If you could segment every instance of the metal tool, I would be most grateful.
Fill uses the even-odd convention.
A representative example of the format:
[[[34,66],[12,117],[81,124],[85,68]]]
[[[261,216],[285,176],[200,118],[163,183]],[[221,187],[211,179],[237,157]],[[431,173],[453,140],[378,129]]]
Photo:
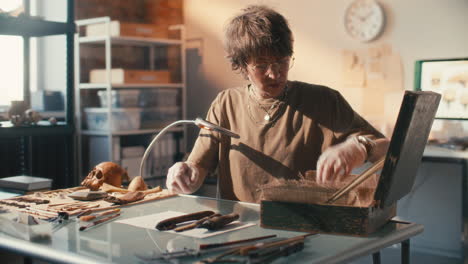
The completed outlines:
[[[230,223],[238,219],[239,219],[239,214],[235,213],[230,213],[232,214],[223,215],[210,218],[206,220],[197,227],[200,228],[206,228],[211,231],[219,230],[220,229]]]
[[[304,241],[304,239],[308,236],[318,234],[316,233],[308,233],[308,234],[280,240],[281,241],[276,241],[263,243],[259,245],[256,245],[244,247],[239,249],[239,254],[245,256],[252,255],[255,250],[263,250],[271,248],[274,248],[292,243],[299,241]]]
[[[337,191],[325,202],[328,203],[332,203],[336,201],[340,198],[347,193],[352,190],[367,179],[384,166],[385,158],[385,157],[376,162],[370,167],[353,180]]]
[[[304,246],[304,241],[296,241],[285,245],[274,248],[270,248],[268,251],[264,252],[257,252],[257,254],[253,257],[249,257],[249,264],[264,263],[269,263],[274,260],[280,257],[284,256],[288,256],[303,250]]]
[[[204,259],[196,263],[203,264],[221,262],[245,262],[245,260],[233,258],[227,259],[225,257],[233,255],[234,256],[244,257],[248,257],[254,260],[259,260],[255,263],[265,263],[263,262],[258,262],[261,260],[274,259],[283,255],[278,255],[278,252],[285,254],[287,250],[292,251],[292,246],[297,246],[298,243],[302,243],[302,248],[306,237],[318,233],[311,233],[307,234],[285,239],[278,239],[271,241],[260,243],[252,244],[244,246],[240,246],[236,247],[217,256],[210,258]],[[279,249],[283,249],[282,251]]]
[[[198,212],[187,214],[180,216],[169,218],[159,222],[156,226],[156,229],[161,230],[159,231],[166,230],[171,230],[175,228],[177,224],[189,221],[198,220],[208,216],[210,216],[216,214],[212,211],[202,211]]]
[[[120,216],[120,213],[118,213],[107,217],[93,222],[85,226],[81,226],[79,229],[79,231],[83,231],[88,229],[92,227],[102,223],[107,222],[115,218]]]
[[[221,214],[212,214],[214,215],[207,216],[190,224],[189,224],[175,228],[174,231],[176,232],[180,232],[193,229],[198,227],[204,222],[209,219],[217,216],[221,216]]]
[[[218,248],[224,247],[226,246],[238,244],[251,242],[261,240],[272,238],[276,237],[276,235],[267,235],[269,236],[264,236],[251,238],[240,240],[224,242],[220,243],[204,244],[200,244],[199,247],[200,250],[204,250]]]
[[[57,217],[51,221],[52,227],[52,232],[55,232],[67,224],[68,224],[69,220],[69,214],[66,212],[59,212]]]
[[[235,138],[240,138],[239,135],[227,129],[207,121],[199,117],[194,120],[182,120],[176,121],[163,128],[150,143],[146,149],[140,163],[139,175],[144,178],[145,169],[144,171],[146,161],[150,154],[153,147],[158,140],[164,134],[173,127],[184,124],[194,124],[203,129],[214,131],[216,131],[224,135]]]
[[[185,248],[181,250],[161,253],[156,256],[145,256],[135,255],[139,258],[145,261],[161,260],[162,259],[168,260],[181,258],[186,257],[198,257],[203,255],[226,250],[229,250],[250,245],[259,245],[258,241],[262,240],[266,240],[269,242],[279,241],[283,239],[277,238],[276,239],[276,235],[270,235],[266,236],[256,237],[245,239],[220,243],[206,244],[201,244],[198,249]]]
[[[115,214],[120,212],[120,208],[116,208],[118,209],[114,209],[106,211],[91,215],[80,216],[80,221],[83,221],[88,222],[97,218],[107,215]]]

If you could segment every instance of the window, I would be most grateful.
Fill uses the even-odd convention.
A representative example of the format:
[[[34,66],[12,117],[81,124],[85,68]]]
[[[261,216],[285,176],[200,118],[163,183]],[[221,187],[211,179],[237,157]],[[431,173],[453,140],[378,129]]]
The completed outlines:
[[[23,100],[23,41],[21,37],[0,35],[0,90],[1,94],[0,99],[0,106],[10,105],[11,100]],[[12,11],[21,6],[22,2],[21,0],[2,0],[0,3],[0,9],[6,12]]]
[[[10,102],[14,100],[23,100],[23,41],[21,37],[13,36],[0,36],[0,74],[0,90],[2,95],[0,97],[0,106],[10,105]]]

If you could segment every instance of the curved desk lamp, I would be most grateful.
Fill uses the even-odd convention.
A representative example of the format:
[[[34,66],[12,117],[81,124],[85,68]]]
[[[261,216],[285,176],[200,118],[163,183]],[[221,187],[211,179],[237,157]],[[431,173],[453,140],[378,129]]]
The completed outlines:
[[[240,138],[239,135],[229,130],[198,117],[194,120],[181,120],[174,122],[163,128],[151,142],[146,149],[141,161],[140,168],[140,175],[144,179],[143,170],[144,166],[151,150],[159,138],[164,134],[171,128],[178,125],[185,124],[194,124],[200,128],[208,130],[215,131],[233,138]]]

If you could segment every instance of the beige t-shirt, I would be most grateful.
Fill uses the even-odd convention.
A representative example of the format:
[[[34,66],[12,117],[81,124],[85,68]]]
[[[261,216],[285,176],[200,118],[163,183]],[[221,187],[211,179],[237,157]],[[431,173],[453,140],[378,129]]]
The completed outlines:
[[[327,87],[315,85],[294,81],[288,81],[286,93],[278,99],[256,99],[249,90],[251,85],[221,91],[212,103],[207,115],[207,120],[241,135],[239,139],[231,138],[216,132],[201,130],[198,138],[188,159],[206,169],[212,171],[218,167],[218,177],[221,198],[251,202],[260,202],[260,186],[269,183],[276,178],[289,179],[297,179],[299,172],[303,174],[308,170],[315,170],[317,161],[322,152],[330,146],[344,141],[350,135],[362,134],[377,138],[384,136],[380,133],[353,110],[340,93]],[[271,117],[270,121],[265,121],[264,116],[268,113]]]

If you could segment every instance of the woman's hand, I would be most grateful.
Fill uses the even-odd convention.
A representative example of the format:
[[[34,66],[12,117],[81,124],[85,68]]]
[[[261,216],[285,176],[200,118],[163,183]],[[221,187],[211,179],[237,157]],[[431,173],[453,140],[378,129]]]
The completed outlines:
[[[367,152],[365,147],[363,144],[359,143],[355,136],[348,139],[344,142],[328,148],[321,155],[317,163],[317,171],[316,180],[318,184],[330,186],[336,186],[336,183],[341,182],[343,176],[350,174],[353,169],[363,164],[367,157]]]
[[[199,167],[195,164],[190,162],[176,162],[168,171],[166,182],[166,186],[168,190],[174,193],[190,194],[196,191],[200,187],[203,182],[205,175],[204,170]]]

